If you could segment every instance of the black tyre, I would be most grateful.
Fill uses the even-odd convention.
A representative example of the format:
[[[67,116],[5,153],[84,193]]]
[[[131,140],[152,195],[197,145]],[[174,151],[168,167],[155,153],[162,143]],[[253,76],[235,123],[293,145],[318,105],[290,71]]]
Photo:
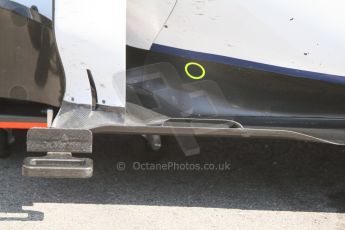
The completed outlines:
[[[8,134],[6,130],[0,129],[0,158],[4,158],[9,156],[9,147],[8,138]]]

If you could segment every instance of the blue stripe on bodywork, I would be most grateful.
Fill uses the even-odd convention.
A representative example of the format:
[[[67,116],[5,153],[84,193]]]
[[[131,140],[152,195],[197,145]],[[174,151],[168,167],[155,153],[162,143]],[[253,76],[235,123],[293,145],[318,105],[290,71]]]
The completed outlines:
[[[340,76],[336,75],[328,74],[314,72],[295,69],[277,66],[260,63],[229,57],[218,55],[210,54],[181,49],[165,46],[157,44],[153,44],[151,48],[152,51],[156,52],[169,54],[179,56],[190,59],[195,60],[207,61],[225,64],[232,65],[245,68],[258,70],[270,72],[287,75],[291,76],[296,77],[306,78],[315,80],[324,81],[340,84],[345,84],[345,77]]]

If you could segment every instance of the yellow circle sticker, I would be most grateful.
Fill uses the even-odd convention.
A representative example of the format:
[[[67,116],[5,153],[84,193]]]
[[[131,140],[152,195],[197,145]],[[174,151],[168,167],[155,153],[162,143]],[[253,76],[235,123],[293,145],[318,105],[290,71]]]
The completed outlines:
[[[190,62],[185,65],[185,72],[189,78],[193,79],[194,80],[200,80],[204,78],[206,74],[206,71],[204,67],[200,64],[195,62]],[[194,75],[190,73],[189,69],[191,66],[195,66],[199,68],[200,68],[201,72],[201,75],[197,76]]]

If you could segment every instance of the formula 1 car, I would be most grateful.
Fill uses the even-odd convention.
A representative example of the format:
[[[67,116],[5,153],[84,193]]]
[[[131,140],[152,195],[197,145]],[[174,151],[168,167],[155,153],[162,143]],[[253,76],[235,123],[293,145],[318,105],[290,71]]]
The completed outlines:
[[[9,129],[28,129],[27,144],[28,152],[48,152],[46,157],[26,158],[23,164],[23,175],[29,176],[86,178],[92,176],[93,162],[86,158],[74,158],[71,153],[92,153],[92,134],[99,133],[142,134],[153,150],[160,150],[162,135],[174,135],[187,155],[193,155],[199,151],[192,136],[220,136],[293,139],[341,145],[345,144],[345,18],[342,11],[345,5],[342,0],[334,0],[331,5],[327,0],[284,1],[280,0],[245,1],[237,0],[104,0],[100,1],[84,0],[56,0],[52,2],[45,0],[0,0],[0,129],[0,151],[6,147]]]

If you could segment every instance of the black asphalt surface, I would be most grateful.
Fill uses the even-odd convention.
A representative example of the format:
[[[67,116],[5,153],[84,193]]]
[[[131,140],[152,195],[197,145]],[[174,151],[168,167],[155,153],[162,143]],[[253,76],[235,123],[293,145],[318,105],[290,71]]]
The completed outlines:
[[[343,214],[345,210],[345,147],[295,141],[216,138],[203,138],[197,139],[201,149],[201,155],[186,158],[173,137],[163,139],[164,146],[159,156],[148,161],[145,158],[145,147],[141,137],[131,136],[121,136],[99,135],[95,137],[93,158],[95,166],[94,178],[87,180],[59,180],[28,178],[21,177],[21,163],[24,157],[29,155],[25,153],[24,133],[19,133],[19,138],[13,146],[11,157],[0,160],[0,212],[8,213],[18,213],[25,212],[29,214],[25,221],[43,221],[46,213],[23,210],[23,206],[31,206],[35,203],[52,203],[130,205],[213,208],[246,210],[307,212],[324,213],[336,213],[341,216],[336,225],[339,229],[345,229],[345,223]],[[133,162],[162,164],[171,162],[183,164],[201,164],[210,163],[216,165],[225,163],[230,164],[231,169],[226,171],[189,171],[185,170],[149,171],[140,171],[132,169]],[[120,171],[116,168],[120,161],[127,166],[125,170]],[[0,218],[0,221],[16,221],[16,218]]]

